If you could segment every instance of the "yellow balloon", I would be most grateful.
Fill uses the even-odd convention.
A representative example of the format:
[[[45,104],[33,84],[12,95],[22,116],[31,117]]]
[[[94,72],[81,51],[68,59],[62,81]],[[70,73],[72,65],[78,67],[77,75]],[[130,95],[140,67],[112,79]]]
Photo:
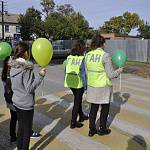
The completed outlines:
[[[42,67],[46,67],[49,63],[53,55],[53,49],[52,45],[49,40],[48,40],[45,38],[39,38],[33,42],[32,47],[32,53],[33,57],[38,64]]]

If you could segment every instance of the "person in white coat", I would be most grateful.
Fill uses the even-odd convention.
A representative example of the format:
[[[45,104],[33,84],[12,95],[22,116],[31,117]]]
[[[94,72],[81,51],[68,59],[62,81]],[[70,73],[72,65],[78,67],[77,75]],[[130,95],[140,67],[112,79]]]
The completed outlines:
[[[91,105],[91,107],[89,117],[89,136],[92,136],[97,133],[101,135],[110,134],[111,130],[107,128],[107,119],[109,112],[110,102],[112,91],[112,84],[111,79],[118,77],[122,71],[122,68],[114,71],[111,60],[110,55],[103,50],[104,49],[105,39],[101,35],[97,35],[92,38],[91,46],[91,50],[86,54],[85,59],[85,64],[87,80],[87,100]],[[100,123],[98,131],[97,131],[95,123],[98,110],[100,105],[101,105]]]

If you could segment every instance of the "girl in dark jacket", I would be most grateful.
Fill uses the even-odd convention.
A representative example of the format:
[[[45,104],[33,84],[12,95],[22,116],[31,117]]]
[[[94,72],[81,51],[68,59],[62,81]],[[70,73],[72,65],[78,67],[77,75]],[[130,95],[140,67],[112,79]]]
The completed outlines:
[[[16,140],[16,130],[17,114],[15,108],[13,105],[12,98],[13,92],[11,88],[11,83],[10,76],[9,71],[10,73],[10,65],[9,67],[8,62],[10,57],[9,56],[7,57],[6,58],[3,63],[3,67],[2,74],[1,78],[4,86],[4,95],[6,102],[7,106],[10,110],[10,124],[9,128],[10,132],[10,140],[11,142],[15,142]]]
[[[66,61],[65,70],[65,75],[64,86],[70,88],[74,96],[74,103],[72,111],[72,115],[70,127],[71,129],[75,128],[79,128],[83,126],[83,125],[81,122],[88,119],[88,116],[83,113],[82,106],[82,98],[84,91],[85,86],[84,85],[83,76],[81,73],[81,68],[84,57],[85,49],[85,44],[83,40],[78,40],[75,45],[73,49],[72,47],[71,55],[68,56]],[[79,120],[77,121],[78,116],[79,116]],[[79,72],[79,73],[76,72],[80,71]]]

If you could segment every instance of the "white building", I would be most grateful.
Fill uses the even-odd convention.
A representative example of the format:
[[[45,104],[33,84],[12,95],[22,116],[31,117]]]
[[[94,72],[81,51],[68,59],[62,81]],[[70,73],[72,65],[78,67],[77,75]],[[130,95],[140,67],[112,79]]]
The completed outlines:
[[[20,24],[19,26],[18,21],[19,15],[15,14],[7,13],[8,14],[4,14],[4,39],[8,38],[13,39],[14,39],[15,36],[20,35]],[[0,13],[0,39],[2,39],[2,16]]]

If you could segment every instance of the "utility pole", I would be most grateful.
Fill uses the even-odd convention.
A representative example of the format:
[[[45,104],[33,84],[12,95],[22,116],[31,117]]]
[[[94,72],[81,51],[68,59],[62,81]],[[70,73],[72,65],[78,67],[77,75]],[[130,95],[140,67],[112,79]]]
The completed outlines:
[[[2,23],[2,40],[4,40],[4,4],[5,2],[4,1],[0,1],[1,5],[1,9],[2,21],[1,25]]]
[[[2,0],[2,40],[4,40],[4,2]]]

